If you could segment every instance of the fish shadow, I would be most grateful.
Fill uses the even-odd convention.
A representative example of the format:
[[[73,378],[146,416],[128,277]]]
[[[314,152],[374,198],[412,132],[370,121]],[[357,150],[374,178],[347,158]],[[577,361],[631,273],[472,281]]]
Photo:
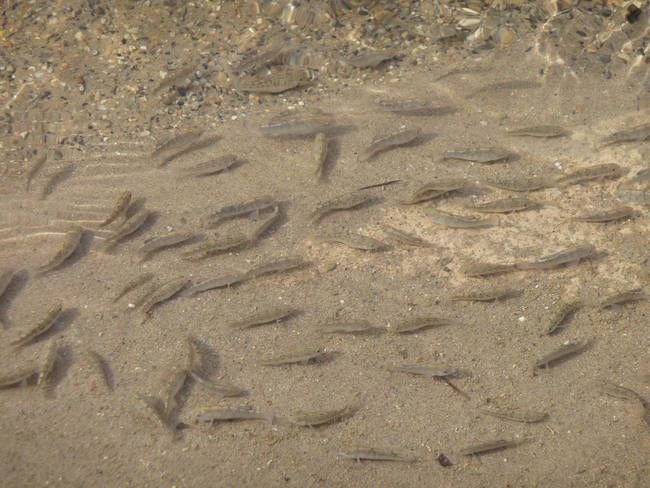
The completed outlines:
[[[451,106],[442,106],[438,107],[433,107],[429,109],[423,109],[422,113],[412,114],[415,116],[443,116],[456,114],[459,111],[457,107]]]
[[[250,163],[250,160],[237,158],[235,162],[227,168],[217,173],[209,175],[201,176],[199,177],[202,178],[212,177],[220,175],[225,175],[230,173],[245,165]]]
[[[312,214],[310,217],[310,226],[317,227],[326,221],[342,211],[352,210],[356,211],[366,209],[376,204],[383,203],[386,199],[381,196],[372,196],[360,204],[344,209],[330,211],[324,214],[317,215],[319,210],[323,204],[328,202],[322,202]]]
[[[361,330],[350,332],[337,332],[320,329],[316,329],[320,334],[321,336],[326,338],[330,337],[339,336],[349,336],[353,337],[358,336],[378,336],[386,333],[386,329],[379,327],[369,327],[369,328]]]
[[[434,140],[437,136],[437,134],[420,132],[413,140],[402,144],[392,145],[376,152],[368,156],[363,153],[357,155],[357,161],[363,163],[372,161],[387,153],[403,148],[409,148],[423,145]]]
[[[329,363],[342,356],[343,356],[343,352],[337,351],[326,351],[321,356],[299,363],[302,364],[325,364]]]
[[[434,133],[420,133],[414,140],[399,147],[413,147],[426,144],[434,140],[438,135]]]
[[[252,214],[249,218],[255,222],[257,222],[257,225],[261,225],[268,219],[276,219],[273,223],[261,233],[256,236],[255,240],[253,240],[247,245],[252,246],[256,245],[259,241],[273,234],[288,221],[286,214],[283,210],[285,207],[284,202],[277,202],[278,211],[277,216],[271,215],[263,218],[259,215]]]
[[[72,346],[65,344],[58,348],[52,372],[48,379],[47,383],[43,388],[46,397],[53,397],[56,387],[64,380],[68,373],[73,362]]]
[[[336,162],[340,157],[341,153],[341,144],[338,139],[327,139],[326,157],[324,161],[321,174],[320,181],[325,182],[329,181],[329,177],[333,170]]]
[[[333,136],[342,136],[346,134],[357,130],[357,126],[350,124],[338,124],[328,128],[326,128],[322,131],[328,135]]]
[[[29,279],[29,272],[25,269],[18,271],[14,274],[5,291],[0,297],[0,323],[6,324],[10,323],[8,311],[13,301],[25,288]]]
[[[146,202],[146,198],[142,197],[138,197],[130,203],[128,207],[125,215],[127,220],[140,211],[144,208]]]
[[[205,342],[190,335],[189,339],[196,347],[201,360],[201,368],[197,371],[194,372],[202,377],[209,377],[217,373],[221,366],[221,362],[217,352]]]

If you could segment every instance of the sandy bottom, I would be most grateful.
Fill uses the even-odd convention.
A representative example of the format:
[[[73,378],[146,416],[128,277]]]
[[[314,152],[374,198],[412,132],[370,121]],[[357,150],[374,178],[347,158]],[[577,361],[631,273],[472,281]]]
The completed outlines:
[[[603,310],[591,305],[616,292],[648,287],[648,206],[633,202],[634,216],[610,223],[578,223],[569,217],[609,209],[622,203],[615,197],[626,189],[644,189],[644,183],[627,183],[649,163],[650,142],[601,146],[602,137],[649,121],[648,87],[621,76],[609,78],[538,77],[539,61],[521,47],[504,56],[402,72],[399,83],[384,81],[305,96],[305,106],[334,114],[341,129],[332,131],[324,182],[316,179],[311,138],[271,139],[247,130],[279,111],[265,106],[241,119],[220,123],[212,130],[209,120],[189,120],[178,131],[207,126],[205,136],[220,135],[217,144],[156,167],[148,141],[112,140],[66,157],[75,170],[40,198],[52,170],[49,161],[25,192],[25,175],[5,175],[1,193],[0,264],[18,271],[0,302],[3,333],[0,373],[45,356],[54,340],[60,345],[56,368],[48,388],[37,388],[34,381],[0,389],[0,475],[5,486],[642,486],[650,476],[650,435],[640,402],[602,395],[593,383],[601,379],[630,388],[650,400],[648,300]],[[538,209],[496,216],[499,225],[483,229],[450,229],[433,224],[423,212],[431,203],[404,207],[396,202],[417,186],[444,177],[464,177],[475,183],[497,177],[561,176],[583,166],[617,162],[627,173],[622,177],[533,192],[528,196],[542,204]],[[258,421],[195,423],[191,413],[198,407],[220,402],[191,379],[182,387],[169,424],[178,427],[178,439],[139,414],[132,401],[134,394],[158,396],[184,361],[187,336],[195,339],[205,362],[204,377],[246,388],[248,396],[221,400],[223,406],[249,405],[256,411],[282,419],[298,410],[320,411],[354,405],[359,410],[341,421],[314,428]],[[138,250],[148,238],[178,232],[223,236],[252,230],[261,222],[243,217],[206,230],[203,218],[219,208],[268,195],[280,203],[281,218],[251,246],[191,263],[181,258],[187,246],[163,251],[142,262]],[[253,279],[235,287],[175,298],[156,306],[143,324],[133,305],[152,283],[163,284],[182,275],[194,283],[286,256],[299,256],[311,264],[298,270]],[[509,263],[532,260],[586,242],[597,248],[594,258],[553,270],[521,271],[480,279],[465,277],[460,268],[474,261]],[[127,190],[156,215],[108,254],[102,248],[111,228],[97,230],[121,192]],[[391,333],[322,336],[318,328],[332,319],[364,319],[383,329],[426,314],[452,318],[457,324],[403,335]],[[320,204],[345,192],[395,179],[401,182],[371,190],[373,201],[354,210],[332,213],[314,225],[309,216]],[[454,213],[474,214],[465,207],[517,194],[485,186],[437,200],[433,205]],[[498,146],[519,154],[515,161],[486,165],[442,159],[446,150]],[[177,170],[218,154],[234,153],[246,162],[228,172],[203,178],[182,177]],[[64,312],[51,330],[16,351],[8,344],[12,335],[36,322],[50,305],[61,301]],[[33,271],[58,251],[65,231],[77,223],[88,229],[78,249],[61,267],[39,276]],[[422,129],[417,141],[362,162],[361,153],[374,139],[406,128]],[[392,372],[386,367],[402,363],[451,367],[464,372],[451,380],[464,396],[439,380]],[[355,231],[391,244],[385,251],[368,252],[320,241],[318,235]],[[330,352],[327,361],[265,368],[260,358],[313,346]],[[230,323],[281,304],[300,310],[286,321],[240,331],[227,327]],[[413,99],[452,109],[433,116],[400,115],[379,110],[377,100]],[[353,461],[339,455],[356,446],[392,449],[419,459],[419,463]],[[547,369],[532,369],[537,357],[575,339],[591,341],[589,349]],[[519,423],[484,415],[479,408],[493,405],[546,412],[549,418],[536,424]],[[522,293],[497,302],[451,302],[449,294],[510,285]],[[562,302],[574,297],[585,303],[556,335],[543,335],[544,323]],[[570,135],[552,139],[508,136],[507,130],[542,124],[562,126]],[[390,241],[380,228],[385,223],[434,243],[432,247],[417,248]],[[460,455],[462,448],[499,439],[524,441],[514,447],[477,456]],[[108,390],[82,353],[88,347],[104,359],[112,390]],[[113,304],[112,299],[129,281],[147,271],[156,278]],[[452,462],[447,468],[438,463],[440,453]],[[526,81],[512,86],[495,85],[505,80]]]

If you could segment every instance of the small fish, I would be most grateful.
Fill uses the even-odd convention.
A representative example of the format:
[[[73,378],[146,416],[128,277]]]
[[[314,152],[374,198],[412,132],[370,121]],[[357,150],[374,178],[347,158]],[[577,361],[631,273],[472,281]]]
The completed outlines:
[[[298,310],[292,307],[286,306],[278,306],[252,315],[241,320],[230,324],[229,327],[241,330],[257,326],[274,322],[278,322],[298,312]]]
[[[385,234],[396,242],[407,245],[419,247],[432,247],[435,245],[413,234],[407,233],[387,224],[382,224],[380,227]]]
[[[316,176],[320,179],[324,177],[325,163],[327,159],[329,142],[325,133],[324,132],[320,132],[316,134],[314,139],[312,151],[312,155],[316,168]]]
[[[118,198],[108,217],[99,225],[100,228],[104,227],[108,225],[114,221],[119,217],[126,217],[126,214],[132,199],[132,193],[129,191],[124,191]]]
[[[58,303],[47,310],[42,318],[36,324],[36,325],[26,330],[19,333],[16,338],[12,339],[9,343],[16,347],[20,347],[29,343],[48,330],[54,325],[61,314],[63,307],[61,303]]]
[[[75,166],[71,164],[63,166],[53,173],[43,187],[43,188],[39,197],[40,200],[44,200],[54,191],[57,186],[63,182],[71,177],[75,170]]]
[[[262,51],[248,59],[234,64],[230,67],[234,73],[251,72],[255,72],[274,63],[278,57],[284,52],[285,48],[281,46],[277,40],[272,40],[269,46]]]
[[[387,461],[404,462],[417,462],[420,460],[416,457],[410,456],[404,453],[400,453],[393,449],[382,449],[367,447],[356,447],[354,448],[348,448],[339,452],[339,455],[345,458],[354,459],[358,462],[361,460]]]
[[[370,68],[375,68],[386,61],[396,58],[399,54],[394,51],[389,50],[385,51],[372,52],[354,56],[345,60],[349,65],[359,69]]]
[[[598,381],[594,384],[600,393],[620,399],[635,401],[640,401],[643,406],[647,408],[648,402],[639,394],[631,389],[623,387],[607,381]]]
[[[408,129],[410,130],[405,130],[374,140],[369,147],[364,150],[360,161],[368,161],[378,154],[391,149],[411,143],[421,135],[421,129]]]
[[[216,239],[209,239],[189,249],[182,254],[183,259],[191,261],[195,261],[203,259],[248,245],[250,242],[249,238],[245,235],[241,233],[234,233],[236,234],[224,236]]]
[[[158,94],[172,87],[184,85],[187,79],[194,79],[197,63],[192,61],[189,66],[177,69],[175,72],[167,76],[151,90],[152,95]]]
[[[540,203],[529,199],[525,197],[515,197],[513,198],[506,198],[480,204],[477,204],[467,208],[474,211],[482,213],[503,213],[518,212],[541,207]]]
[[[471,185],[468,180],[460,178],[444,178],[434,182],[428,183],[415,190],[411,195],[404,199],[399,200],[399,203],[405,205],[411,205],[428,201],[444,196],[452,192],[464,189]]]
[[[43,363],[40,369],[37,384],[41,389],[45,389],[51,386],[51,382],[58,358],[61,347],[60,341],[52,340],[44,359]]]
[[[320,132],[324,132],[332,128],[334,124],[334,120],[333,115],[317,110],[311,111],[285,111],[273,117],[263,126],[256,128],[250,128],[248,129],[259,133],[267,137],[305,137],[314,135]]]
[[[30,186],[32,181],[34,177],[38,174],[45,164],[47,160],[47,155],[48,154],[44,153],[37,157],[27,171],[26,178],[26,191],[29,191]]]
[[[188,371],[184,368],[174,368],[169,377],[169,379],[161,392],[161,396],[163,400],[163,408],[162,413],[165,418],[170,418],[171,413],[178,408],[177,396],[183,387],[189,375]]]
[[[446,318],[434,316],[423,316],[409,319],[397,324],[391,328],[391,332],[403,334],[419,331],[425,329],[456,324],[453,320]]]
[[[562,327],[568,317],[574,313],[583,305],[583,301],[579,299],[575,299],[570,301],[563,303],[559,307],[546,322],[542,329],[545,335],[550,335],[556,332],[560,328]]]
[[[405,198],[398,199],[398,203],[402,205],[413,205],[436,199],[443,196],[449,192],[437,190],[424,190],[418,189],[410,195]]]
[[[256,215],[260,212],[267,209],[277,207],[277,203],[268,196],[264,196],[239,204],[224,207],[207,218],[207,227],[216,227],[217,225],[225,220],[236,218],[247,215],[252,214]]]
[[[547,412],[512,409],[504,409],[489,407],[491,408],[480,408],[479,411],[483,414],[506,420],[523,423],[537,423],[546,420],[548,416]]]
[[[458,454],[463,455],[475,455],[485,453],[490,451],[499,450],[516,446],[524,442],[520,440],[504,440],[500,440],[490,441],[483,443],[475,445],[470,446],[462,449],[458,451]]]
[[[459,371],[455,368],[447,368],[435,366],[428,366],[409,364],[404,364],[400,365],[387,367],[389,371],[406,373],[411,374],[428,377],[438,377],[442,378],[456,375]]]
[[[280,208],[276,205],[269,216],[250,232],[248,239],[251,244],[257,242],[264,233],[273,226],[280,220]]]
[[[600,301],[599,307],[604,308],[609,308],[614,306],[632,302],[643,301],[648,300],[648,295],[641,290],[631,290],[625,292],[619,293],[606,297]]]
[[[214,175],[226,171],[239,162],[237,156],[233,154],[228,154],[197,164],[193,166],[184,168],[178,171],[184,176],[191,177],[202,177]]]
[[[217,143],[222,137],[218,135],[213,135],[202,139],[200,138],[193,139],[182,145],[177,146],[167,151],[163,151],[158,157],[152,156],[155,162],[157,167],[161,167],[172,161],[192,152],[207,148]]]
[[[568,174],[557,177],[555,183],[559,186],[563,187],[588,181],[609,178],[618,178],[624,174],[623,168],[617,164],[613,163],[606,163],[580,168]]]
[[[118,243],[127,237],[138,231],[153,214],[153,212],[147,209],[142,209],[127,220],[110,235],[106,240],[107,250],[113,247]]]
[[[368,193],[357,191],[353,191],[339,196],[325,202],[312,213],[312,222],[314,225],[327,215],[333,212],[352,209],[367,203],[372,200],[372,196]]]
[[[183,132],[178,135],[173,137],[157,146],[151,155],[151,158],[155,160],[161,160],[182,149],[202,136],[204,130],[196,129]]]
[[[192,413],[192,417],[197,421],[202,422],[209,422],[211,427],[216,422],[222,421],[245,420],[264,420],[273,423],[274,415],[266,416],[256,412],[254,412],[250,406],[243,406],[235,408],[226,408],[219,406],[204,406],[196,408]]]
[[[641,142],[650,139],[650,123],[635,126],[635,127],[614,133],[606,137],[602,141],[602,145],[609,145],[626,142]]]
[[[84,352],[88,365],[94,370],[95,376],[99,377],[102,384],[103,384],[107,391],[112,391],[113,388],[109,379],[110,377],[108,370],[108,366],[106,362],[102,356],[96,352],[89,349],[85,349]]]
[[[285,69],[283,70],[274,70],[269,73],[261,72],[251,76],[249,75],[241,76],[233,82],[233,86],[237,91],[267,94],[278,94],[293,89],[313,84],[312,75],[308,69]]]
[[[650,190],[646,189],[647,190],[635,190],[622,192],[617,194],[617,198],[623,202],[632,203],[637,203],[646,204],[646,206],[650,206]]]
[[[173,439],[177,439],[179,434],[167,421],[162,411],[161,403],[159,399],[138,394],[134,394],[131,400],[133,408],[138,414],[140,416],[146,419],[167,433],[171,435]]]
[[[63,242],[59,250],[48,262],[35,269],[36,274],[44,274],[62,265],[75,251],[78,247],[83,236],[84,230],[80,227],[75,226],[65,234]]]
[[[284,258],[276,259],[262,263],[250,269],[246,274],[247,279],[253,279],[270,274],[281,273],[293,270],[311,265],[311,262],[305,260],[300,257],[295,256]]]
[[[508,94],[512,96],[512,92],[520,90],[527,90],[540,88],[542,84],[536,81],[530,80],[509,80],[507,81],[501,81],[488,84],[476,90],[467,96],[467,98],[473,98],[484,94],[487,92],[508,92]]]
[[[288,418],[289,422],[295,425],[309,427],[319,426],[343,420],[345,418],[351,417],[358,409],[358,407],[346,406],[341,408],[332,410],[311,412],[299,410],[289,415]]]
[[[208,279],[198,283],[190,288],[187,293],[188,295],[193,296],[209,290],[221,288],[229,288],[245,281],[249,278],[246,273],[235,273],[233,274],[224,275],[214,278]]]
[[[636,183],[647,183],[650,179],[650,168],[644,168],[646,169],[639,170],[634,177],[632,177],[628,182],[627,180],[626,185],[632,185]]]
[[[324,334],[334,334],[338,333],[351,334],[357,333],[380,332],[383,330],[372,326],[370,322],[365,320],[338,320],[325,323],[318,329]]]
[[[219,383],[205,379],[196,373],[191,373],[192,378],[202,387],[214,396],[218,398],[229,397],[236,397],[246,395],[247,391],[237,386],[223,383]]]
[[[505,286],[507,287],[492,287],[487,289],[477,290],[472,290],[465,292],[448,296],[448,300],[453,301],[488,301],[501,300],[519,295],[521,292],[513,288]]]
[[[204,357],[195,339],[188,335],[185,339],[184,343],[186,351],[185,360],[183,368],[187,371],[189,375],[199,375],[205,368]]]
[[[489,148],[485,149],[471,149],[452,151],[446,151],[443,155],[444,159],[454,159],[466,161],[483,164],[490,164],[498,162],[506,162],[514,158],[514,154],[503,149],[497,148]]]
[[[10,386],[21,383],[29,379],[33,376],[39,373],[41,369],[36,362],[29,362],[29,363],[16,366],[5,372],[0,372],[0,388]]]
[[[451,213],[435,208],[431,207],[424,210],[425,215],[436,224],[452,228],[468,228],[477,229],[489,227],[497,224],[497,220],[493,218],[482,219],[472,216],[465,216]]]
[[[593,257],[596,253],[595,247],[589,244],[586,244],[577,246],[543,257],[536,261],[530,262],[520,262],[515,265],[518,270],[539,270],[552,269],[572,262],[577,263],[581,260]]]
[[[460,271],[467,276],[474,277],[480,277],[505,273],[517,270],[515,264],[486,263],[482,262],[475,263],[471,263],[465,266]]]
[[[148,282],[155,277],[154,273],[148,272],[140,275],[136,277],[125,285],[123,289],[118,293],[112,301],[114,303],[121,299],[124,296],[132,291]]]
[[[335,234],[325,236],[321,236],[319,237],[321,241],[332,243],[342,244],[348,247],[355,249],[367,251],[376,251],[386,248],[385,244],[373,238],[359,234],[353,233]]]
[[[148,286],[146,290],[136,298],[130,300],[128,304],[129,308],[138,308],[148,299],[150,295],[154,292],[160,287],[159,281],[158,279],[156,283],[152,283]]]
[[[609,222],[622,219],[627,218],[633,215],[634,211],[630,206],[620,206],[604,212],[600,212],[573,217],[571,220],[583,222],[594,222],[598,223]]]
[[[302,348],[295,351],[284,354],[277,355],[269,358],[260,360],[260,364],[264,366],[277,366],[289,364],[295,364],[297,363],[306,364],[312,361],[317,361],[326,357],[327,355],[323,348]]]
[[[423,116],[444,115],[452,113],[456,110],[452,107],[446,106],[434,107],[429,102],[414,100],[383,100],[378,103],[380,109],[389,112],[395,113],[399,115],[416,116]]]
[[[145,315],[151,311],[155,306],[171,298],[177,294],[187,285],[188,281],[185,277],[177,277],[162,285],[149,294],[140,307],[141,312]]]
[[[549,177],[516,177],[514,178],[503,178],[496,180],[487,180],[484,182],[486,185],[501,189],[518,192],[529,192],[548,188],[553,184]]]
[[[151,238],[145,241],[144,245],[137,251],[142,256],[141,260],[144,261],[153,254],[166,249],[184,244],[193,239],[196,238],[196,234],[189,232],[183,233],[175,233],[164,236]]]
[[[378,188],[382,188],[399,182],[402,180],[396,179],[392,179],[394,180],[390,180],[379,183],[364,186],[358,189],[358,191],[363,191]]]
[[[7,290],[16,273],[14,269],[8,268],[0,268],[0,298]]]
[[[556,361],[564,359],[582,352],[589,348],[593,341],[570,341],[565,343],[557,349],[541,356],[534,364],[535,369],[544,367],[548,368],[550,364]]]
[[[539,138],[552,138],[563,137],[569,135],[568,131],[559,126],[547,125],[541,125],[537,126],[533,126],[509,130],[505,133],[509,135],[522,137],[523,136]]]

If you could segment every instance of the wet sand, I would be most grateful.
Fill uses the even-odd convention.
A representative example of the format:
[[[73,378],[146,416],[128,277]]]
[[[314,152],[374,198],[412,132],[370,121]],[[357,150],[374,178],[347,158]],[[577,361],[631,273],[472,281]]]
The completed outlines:
[[[160,80],[151,64],[136,73],[131,89],[115,81],[126,75],[90,58],[83,61],[87,81],[66,87],[68,98],[47,97],[47,113],[36,101],[46,88],[36,80],[7,106],[14,125],[2,136],[5,167],[1,182],[0,266],[19,270],[0,300],[0,319],[4,324],[0,373],[31,360],[42,361],[53,340],[61,348],[50,386],[38,389],[34,382],[0,389],[3,412],[0,433],[1,474],[7,486],[346,486],[487,486],[642,486],[650,474],[647,456],[650,434],[641,403],[600,394],[593,382],[603,380],[622,385],[650,400],[647,300],[604,309],[592,305],[617,292],[640,288],[649,293],[648,204],[632,202],[633,217],[607,223],[574,222],[569,217],[615,207],[622,191],[647,191],[648,182],[630,182],[649,163],[650,141],[602,146],[604,136],[649,122],[650,100],[647,68],[617,67],[610,77],[593,67],[557,66],[548,74],[548,59],[531,47],[531,36],[467,58],[428,52],[419,63],[400,62],[340,78],[326,77],[313,86],[276,95],[247,95],[225,88],[219,104],[204,102],[215,96],[205,89],[194,111],[192,94],[180,104],[150,106],[137,97],[139,80],[149,88]],[[184,365],[186,337],[195,338],[205,362],[204,377],[246,388],[248,396],[221,400],[224,406],[247,405],[281,420],[297,410],[318,411],[356,405],[360,409],[344,420],[315,428],[257,421],[194,423],[192,410],[218,401],[190,378],[181,389],[169,423],[180,439],[141,416],[133,406],[133,395],[160,396],[174,369]],[[487,179],[539,176],[554,179],[582,167],[615,162],[626,171],[622,177],[534,191],[527,196],[543,204],[537,209],[495,216],[499,224],[485,229],[449,229],[432,223],[423,211],[431,205],[453,213],[477,215],[466,207],[519,194],[482,185]],[[205,217],[223,207],[267,195],[279,202],[281,218],[254,245],[195,262],[181,259],[188,246],[165,250],[142,262],[137,251],[147,239],[175,232],[191,232],[211,237],[250,232],[269,214],[226,221],[215,229],[205,229]],[[158,285],[182,276],[195,283],[287,256],[301,256],[312,265],[191,297],[182,295],[156,306],[143,324],[134,305],[150,284],[113,303],[113,298],[132,278],[149,271]],[[311,138],[268,138],[251,130],[286,109],[332,112],[340,128],[331,132],[324,181],[316,179]],[[460,271],[465,264],[478,261],[509,263],[533,260],[587,242],[597,249],[595,257],[553,270],[522,270],[486,278],[469,278]],[[155,216],[108,254],[102,248],[111,228],[98,229],[120,193],[127,190]],[[197,127],[219,141],[157,167],[150,154],[164,140]],[[396,202],[411,189],[443,177],[468,178],[476,188],[409,207]],[[397,178],[401,182],[371,190],[373,201],[356,209],[332,213],[314,225],[310,216],[321,204],[346,192]],[[487,165],[443,159],[445,150],[498,146],[519,155],[514,160]],[[9,339],[59,301],[65,310],[52,329],[16,351]],[[388,371],[386,367],[401,363],[450,366],[464,372],[451,380],[469,399],[439,380]],[[61,267],[39,276],[33,270],[54,255],[72,224],[87,228],[79,248]],[[354,446],[394,449],[420,459],[413,463],[363,461],[359,464],[338,454]],[[271,367],[259,365],[262,358],[312,345],[331,354],[321,362]],[[230,152],[245,161],[228,172],[201,178],[182,176],[178,170]],[[284,321],[240,331],[227,326],[258,311],[286,304],[301,311]],[[319,241],[319,235],[354,231],[390,244],[384,251],[368,252]],[[375,138],[415,127],[422,131],[415,143],[383,152],[364,162],[362,154]],[[451,302],[447,297],[456,292],[507,285],[521,290],[520,296],[493,302]],[[335,319],[366,319],[385,333],[322,336],[318,327]],[[526,424],[489,417],[478,410],[493,405],[548,412],[545,422]],[[377,103],[383,100],[416,100],[452,109],[426,116],[387,113]],[[532,368],[539,356],[574,340],[594,340],[588,349],[547,369]],[[456,324],[402,335],[389,332],[399,322],[425,314],[451,318]],[[585,303],[554,336],[543,335],[543,323],[559,305],[574,296]],[[547,139],[508,136],[507,130],[544,124],[563,127],[569,136]],[[467,446],[497,439],[525,441],[515,447],[472,457],[458,453]],[[427,249],[391,242],[380,228],[386,223],[433,243]],[[107,390],[83,354],[87,347],[104,358],[112,389]],[[25,191],[26,174],[36,148],[49,158]],[[69,48],[60,63],[75,66],[86,50]],[[73,170],[41,198],[52,176],[68,166]],[[436,458],[445,454],[453,465],[443,468]],[[4,80],[14,96],[21,83]],[[84,98],[91,101],[92,113],[83,111]]]

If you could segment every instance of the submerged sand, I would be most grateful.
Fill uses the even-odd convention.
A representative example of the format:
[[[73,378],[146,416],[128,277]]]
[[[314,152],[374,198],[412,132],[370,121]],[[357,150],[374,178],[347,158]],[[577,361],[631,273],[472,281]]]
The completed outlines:
[[[54,340],[61,346],[50,386],[38,389],[34,382],[0,389],[3,412],[0,431],[0,473],[6,486],[441,486],[643,486],[649,475],[650,430],[641,402],[602,394],[594,383],[602,379],[631,389],[650,400],[647,300],[605,309],[593,306],[610,294],[640,288],[650,294],[648,204],[618,200],[624,192],[647,193],[648,181],[634,176],[649,166],[650,141],[603,145],[603,137],[650,121],[650,91],[647,68],[620,67],[611,73],[567,63],[548,74],[549,60],[524,36],[506,45],[462,57],[427,51],[417,63],[400,63],[321,82],[286,94],[252,96],[222,89],[220,105],[202,101],[196,112],[181,104],[147,106],[135,99],[141,83],[153,87],[159,78],[155,62],[140,68],[127,99],[118,73],[95,58],[84,61],[85,91],[47,98],[47,111],[38,110],[37,96],[16,96],[20,79],[5,80],[13,126],[2,136],[5,167],[1,182],[0,266],[18,270],[0,302],[0,318],[4,324],[0,373],[35,359],[41,362]],[[321,411],[352,405],[359,409],[341,421],[314,428],[259,421],[195,424],[191,412],[218,400],[191,379],[184,384],[169,422],[179,439],[140,415],[133,405],[133,395],[160,396],[175,369],[184,366],[188,336],[200,345],[205,377],[245,388],[248,396],[221,400],[224,406],[248,405],[279,420],[298,410]],[[449,229],[430,222],[423,210],[430,205],[458,214],[474,214],[466,207],[519,194],[481,185],[487,179],[561,176],[583,167],[614,162],[625,170],[622,177],[530,192],[540,208],[497,216],[498,225],[483,229]],[[165,250],[142,262],[138,249],[150,238],[180,231],[220,237],[253,230],[267,214],[228,221],[213,230],[205,228],[205,217],[223,207],[265,196],[279,202],[281,218],[253,245],[198,261],[182,260],[183,247]],[[311,265],[193,296],[178,296],[155,307],[144,324],[134,305],[150,284],[112,303],[125,284],[145,272],[155,273],[151,283],[162,284],[182,276],[193,282],[248,270],[261,263],[292,255],[308,260]],[[323,180],[316,179],[311,137],[268,138],[252,129],[285,110],[330,112],[335,118]],[[478,261],[505,263],[530,261],[586,242],[598,251],[592,258],[551,270],[525,270],[484,278],[469,278],[461,272],[465,264]],[[103,249],[111,230],[97,229],[121,193],[127,190],[156,216],[109,253]],[[197,128],[217,142],[158,167],[150,155],[162,141]],[[396,202],[411,190],[442,177],[468,178],[475,187],[431,202],[407,207]],[[374,200],[354,210],[332,213],[314,225],[310,216],[321,204],[348,191],[393,180],[400,182],[370,190]],[[65,311],[52,329],[32,343],[16,351],[8,342],[15,332],[36,322],[49,306],[61,301]],[[443,159],[445,150],[499,147],[519,155],[511,160],[488,165]],[[61,267],[40,276],[33,272],[58,251],[65,232],[75,224],[87,230],[78,249]],[[391,372],[386,367],[403,363],[452,367],[463,373],[450,380],[465,396],[439,380]],[[177,170],[231,152],[244,162],[226,173],[200,178],[182,176]],[[306,347],[319,347],[330,353],[326,361],[265,368],[260,359]],[[417,127],[422,132],[415,142],[362,161],[364,150],[378,137]],[[368,252],[320,241],[320,235],[354,231],[390,244],[384,251]],[[318,328],[332,319],[363,319],[388,330],[384,333],[322,336]],[[356,462],[339,455],[354,446],[394,449],[420,462]],[[287,305],[300,310],[285,321],[236,331],[227,325],[268,308]],[[484,415],[478,408],[495,405],[546,412],[549,418],[537,423],[517,423]],[[590,340],[590,348],[545,370],[532,368],[537,358],[569,341]],[[512,285],[520,295],[495,302],[451,302],[449,294]],[[403,335],[390,333],[391,326],[426,314],[451,318],[456,324]],[[585,303],[554,336],[543,335],[543,325],[561,303],[575,297]],[[377,102],[408,99],[447,109],[423,116],[386,112]],[[606,223],[575,222],[569,218],[624,204],[634,207],[632,217]],[[542,125],[563,127],[569,135],[556,138],[512,137],[507,130]],[[431,242],[432,247],[411,247],[389,240],[380,227],[386,223]],[[465,447],[499,439],[523,441],[515,447],[473,457],[460,454]],[[97,352],[105,362],[111,388],[106,388],[84,355],[85,348]],[[25,191],[27,168],[44,148],[49,158]],[[74,67],[85,51],[69,48],[58,62]],[[46,87],[36,78],[27,89],[41,95]],[[70,168],[42,198],[52,176]],[[97,111],[83,112],[84,96]],[[34,64],[55,87],[46,68]],[[25,46],[14,46],[16,56],[24,55]],[[440,453],[452,462],[441,467]]]

